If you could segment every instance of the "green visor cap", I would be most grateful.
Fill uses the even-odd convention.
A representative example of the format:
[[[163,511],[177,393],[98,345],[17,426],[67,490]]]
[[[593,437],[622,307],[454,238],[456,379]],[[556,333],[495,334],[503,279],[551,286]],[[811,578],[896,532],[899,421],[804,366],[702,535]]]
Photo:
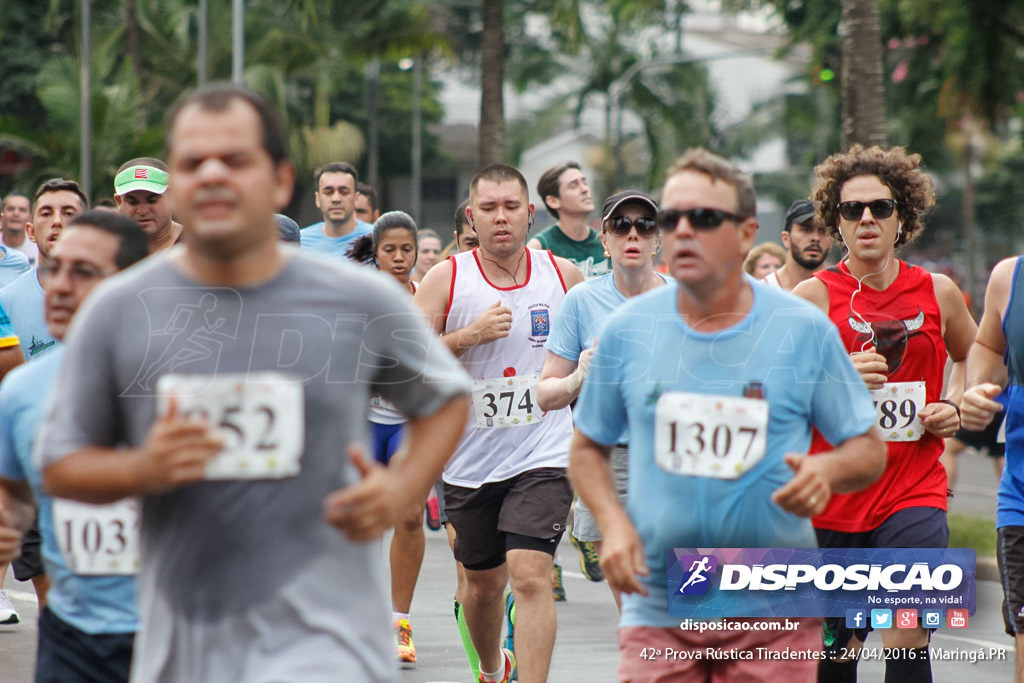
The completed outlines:
[[[157,194],[162,194],[167,190],[169,174],[153,166],[131,166],[116,175],[114,182],[115,195],[121,196],[136,190],[143,190]]]

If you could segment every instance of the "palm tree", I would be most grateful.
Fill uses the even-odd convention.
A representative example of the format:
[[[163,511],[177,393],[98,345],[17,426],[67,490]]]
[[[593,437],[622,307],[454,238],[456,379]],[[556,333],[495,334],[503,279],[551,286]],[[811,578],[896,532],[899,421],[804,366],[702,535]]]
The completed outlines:
[[[884,84],[882,62],[882,44],[877,0],[843,0],[841,26],[842,48],[842,71],[843,142],[844,148],[856,143],[866,145],[884,145],[886,141]]]

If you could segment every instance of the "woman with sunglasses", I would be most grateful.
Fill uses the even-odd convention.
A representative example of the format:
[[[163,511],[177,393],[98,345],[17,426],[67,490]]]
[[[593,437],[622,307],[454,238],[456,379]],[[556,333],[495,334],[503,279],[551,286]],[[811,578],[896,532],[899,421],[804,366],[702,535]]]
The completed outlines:
[[[800,284],[793,292],[817,304],[833,321],[861,377],[876,401],[876,426],[888,443],[886,472],[872,486],[855,493],[834,495],[822,514],[813,519],[820,547],[947,547],[949,533],[946,518],[947,478],[939,459],[944,447],[943,439],[954,436],[960,424],[959,405],[964,383],[964,360],[977,330],[958,287],[945,275],[933,274],[896,258],[895,251],[924,231],[923,215],[935,202],[932,180],[920,169],[921,157],[898,147],[886,150],[855,145],[847,153],[834,155],[818,166],[813,199],[820,202],[820,217],[848,251],[843,261]],[[882,639],[888,657],[886,680],[931,680],[927,631],[923,627],[884,629]],[[820,680],[856,681],[856,657],[840,657],[837,653],[857,653],[869,629],[847,629],[841,618],[826,621],[825,646],[830,658],[821,662]],[[811,454],[832,448],[818,435],[814,437]],[[947,358],[954,363],[947,388],[942,385]]]
[[[656,218],[658,207],[652,198],[638,191],[624,191],[608,198],[604,203],[601,240],[605,248],[605,257],[611,260],[612,272],[583,282],[569,291],[553,324],[546,346],[547,353],[538,388],[538,403],[543,410],[553,410],[571,404],[578,396],[594,350],[596,330],[608,313],[630,298],[661,286],[667,282],[667,278],[654,270],[653,261],[660,245]],[[592,580],[603,580],[597,563],[601,537],[593,517],[581,500],[576,503],[571,541],[580,550],[582,571]],[[624,499],[626,490],[627,454],[626,437],[624,433],[612,455],[612,467],[619,496]],[[619,595],[613,591],[616,604],[620,604]]]

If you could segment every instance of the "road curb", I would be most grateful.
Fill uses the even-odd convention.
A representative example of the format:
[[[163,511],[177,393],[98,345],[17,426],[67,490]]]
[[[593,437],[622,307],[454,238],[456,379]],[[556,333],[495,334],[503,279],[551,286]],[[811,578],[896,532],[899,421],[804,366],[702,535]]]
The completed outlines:
[[[976,557],[976,575],[978,580],[1000,582],[1000,577],[997,562],[994,557]]]

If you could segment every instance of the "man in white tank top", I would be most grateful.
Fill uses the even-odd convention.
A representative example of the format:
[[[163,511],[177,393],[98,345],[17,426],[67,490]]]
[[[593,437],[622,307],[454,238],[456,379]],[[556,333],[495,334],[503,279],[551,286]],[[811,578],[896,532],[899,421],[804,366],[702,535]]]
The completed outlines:
[[[454,256],[430,269],[415,297],[436,330],[474,380],[472,411],[461,441],[444,471],[446,511],[456,531],[455,558],[464,564],[469,588],[463,608],[473,643],[480,657],[481,681],[507,681],[516,662],[509,651],[500,649],[504,587],[510,579],[516,605],[515,651],[519,653],[518,678],[522,683],[547,679],[557,619],[550,585],[553,555],[561,537],[572,496],[566,472],[572,427],[569,408],[543,413],[537,404],[536,387],[545,357],[545,342],[566,290],[584,279],[578,269],[565,259],[524,247],[534,211],[522,173],[508,166],[494,165],[478,173],[472,181],[467,215],[477,232],[480,247]]]
[[[815,271],[821,268],[827,258],[833,242],[832,238],[818,216],[817,205],[806,199],[798,199],[791,204],[785,216],[781,237],[783,244],[787,251],[787,259],[781,268],[765,277],[761,282],[791,292],[797,284],[812,277]]]

